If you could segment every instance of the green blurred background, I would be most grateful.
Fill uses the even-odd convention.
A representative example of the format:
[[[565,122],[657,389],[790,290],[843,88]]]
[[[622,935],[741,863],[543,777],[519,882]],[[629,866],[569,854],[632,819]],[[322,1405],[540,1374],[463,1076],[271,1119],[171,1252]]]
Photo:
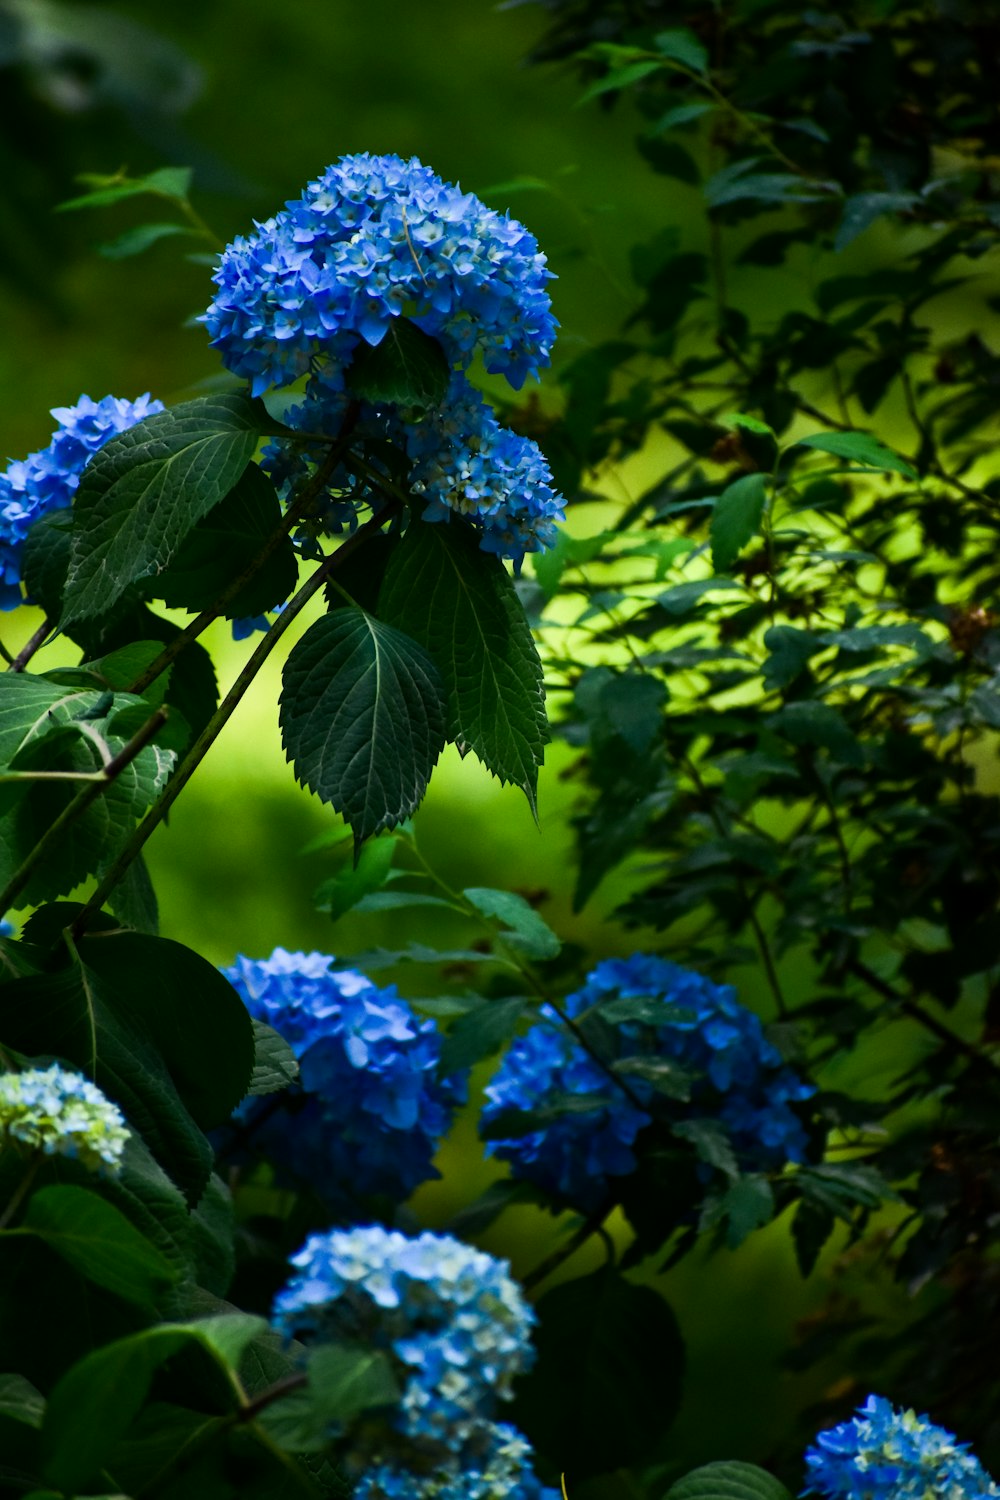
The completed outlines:
[[[0,211],[0,379],[3,395],[2,457],[19,457],[49,441],[49,408],[107,394],[183,399],[219,370],[193,317],[210,299],[208,270],[184,259],[182,240],[166,240],[135,260],[104,259],[95,247],[150,215],[146,204],[87,214],[55,214],[80,172],[139,174],[167,164],[194,165],[196,205],[224,240],[272,213],[333,159],[352,150],[412,154],[502,209],[509,207],[535,231],[559,278],[552,290],[562,332],[556,363],[615,333],[640,298],[628,275],[628,248],[670,223],[699,234],[696,192],[656,178],[633,149],[637,123],[628,108],[575,107],[580,88],[566,72],[522,65],[543,18],[533,5],[497,11],[488,0],[368,1],[179,0],[155,9],[139,0],[105,6],[10,0],[0,4],[0,168],[6,186]],[[165,931],[222,964],[239,951],[262,957],[276,945],[351,954],[404,931],[373,916],[348,916],[335,925],[313,909],[313,892],[336,866],[330,849],[308,848],[339,825],[331,813],[295,785],[281,753],[274,708],[280,662],[238,712],[149,851]],[[836,1378],[836,1362],[802,1377],[778,1368],[796,1326],[830,1289],[822,1273],[803,1286],[780,1223],[733,1254],[696,1255],[663,1279],[689,1341],[689,1396],[668,1444],[671,1464],[725,1456],[766,1459],[793,1417]],[[582,916],[570,913],[573,784],[559,777],[569,753],[555,745],[541,779],[537,829],[521,796],[448,751],[415,823],[421,847],[448,882],[548,891],[542,910],[558,932],[600,956],[633,948],[636,939],[605,921],[621,892],[607,881]],[[494,1176],[467,1120],[442,1155],[443,1179],[418,1193],[414,1206],[422,1220],[436,1226]],[[554,1225],[535,1210],[510,1211],[483,1241],[525,1271],[546,1251]],[[247,653],[221,625],[208,638],[225,685]],[[616,499],[656,470],[653,454],[628,473],[606,476],[607,493]],[[38,621],[31,611],[0,621],[7,646],[18,648]],[[434,977],[407,971],[397,975],[403,993],[427,993]],[[886,1305],[884,1288],[862,1284],[849,1294]],[[597,528],[586,513],[572,523],[582,533]],[[765,271],[749,293],[771,295]],[[39,664],[66,659],[57,645]],[[570,1275],[588,1265],[585,1253],[572,1261]],[[902,1301],[890,1314],[905,1323]]]

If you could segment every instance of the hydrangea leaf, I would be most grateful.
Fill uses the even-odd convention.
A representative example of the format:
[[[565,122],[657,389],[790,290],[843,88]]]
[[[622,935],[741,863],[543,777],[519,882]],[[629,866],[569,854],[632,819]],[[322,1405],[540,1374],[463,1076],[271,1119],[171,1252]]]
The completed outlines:
[[[444,704],[438,671],[423,646],[357,607],[339,609],[314,624],[292,650],[285,668],[280,713],[283,743],[298,780],[343,814],[353,831],[356,843],[405,820],[418,807],[444,742]]]
[[[281,507],[272,482],[256,464],[248,464],[228,494],[189,532],[170,564],[156,578],[150,591],[168,605],[198,611],[210,608],[228,584],[250,566],[281,523]],[[286,536],[280,546],[227,604],[224,614],[232,618],[255,616],[282,603],[295,588],[297,577],[297,557],[290,539]]]
[[[513,892],[486,888],[468,888],[462,893],[483,915],[499,920],[508,931],[503,932],[503,941],[531,959],[548,960],[557,957],[562,947],[560,940],[544,920],[525,898]]]
[[[0,677],[0,755],[12,771],[98,773],[106,760],[122,750],[131,734],[148,718],[151,705],[132,695],[95,691],[77,691],[24,674],[6,674]],[[138,819],[160,792],[175,761],[174,751],[152,743],[138,753],[65,830],[58,849],[42,859],[17,899],[19,904],[35,904],[65,895],[90,874],[97,873],[111,862]],[[12,780],[0,786],[0,875],[7,879],[85,784],[68,780]]]
[[[255,1062],[247,1093],[253,1096],[265,1095],[277,1092],[295,1082],[299,1071],[295,1055],[287,1041],[273,1028],[258,1020],[253,1020],[255,1051]]]
[[[568,1493],[587,1478],[644,1461],[662,1440],[681,1400],[685,1349],[676,1318],[666,1301],[649,1287],[633,1286],[614,1269],[606,1268],[560,1285],[544,1295],[537,1305],[539,1324],[535,1339],[538,1356],[536,1367],[521,1380],[512,1418],[543,1456],[565,1473]]]
[[[389,1361],[383,1352],[333,1342],[323,1344],[311,1351],[308,1367],[308,1390],[314,1409],[326,1422],[349,1422],[364,1411],[381,1406],[393,1405],[400,1399],[400,1392]]]
[[[719,497],[713,510],[710,528],[713,569],[718,574],[724,574],[729,570],[741,550],[758,531],[763,514],[766,496],[766,476],[761,473],[751,473],[742,476],[727,487]]]
[[[261,431],[263,408],[240,394],[196,399],[155,415],[111,439],[88,463],[74,501],[74,530],[62,625],[107,613],[131,583],[150,577],[166,567],[193,526],[230,492],[251,459]]]
[[[178,1271],[117,1208],[86,1188],[67,1185],[43,1188],[32,1195],[22,1224],[17,1232],[40,1238],[89,1280],[140,1306],[153,1307],[159,1294],[178,1277]]]
[[[442,1043],[439,1071],[443,1076],[462,1071],[498,1050],[514,1033],[527,1004],[523,997],[515,996],[484,1002],[462,1017],[454,1024]]]
[[[664,1500],[791,1500],[790,1492],[773,1474],[755,1465],[739,1461],[720,1461],[707,1464],[694,1470],[675,1483],[666,1493]]]
[[[548,737],[541,667],[529,627],[512,582],[500,560],[478,548],[474,535],[460,524],[430,524],[413,521],[390,563],[379,599],[379,615],[424,645],[441,673],[447,696],[447,734],[463,754],[471,749],[497,778],[521,786],[534,812],[538,771]]]
[[[346,376],[347,386],[355,395],[375,405],[392,403],[405,407],[429,408],[440,405],[446,394],[450,377],[448,360],[440,343],[406,318],[396,318],[390,324],[384,336],[376,346],[363,341],[357,348]]]
[[[131,1127],[138,1131],[191,1203],[197,1201],[210,1175],[212,1148],[184,1105],[166,1066],[147,1033],[127,1011],[122,1015],[103,991],[98,976],[81,963],[48,974],[16,980],[0,989],[0,1014],[5,1042],[26,1054],[56,1053],[88,1075],[122,1109]],[[139,973],[132,994],[141,994],[146,975]]]

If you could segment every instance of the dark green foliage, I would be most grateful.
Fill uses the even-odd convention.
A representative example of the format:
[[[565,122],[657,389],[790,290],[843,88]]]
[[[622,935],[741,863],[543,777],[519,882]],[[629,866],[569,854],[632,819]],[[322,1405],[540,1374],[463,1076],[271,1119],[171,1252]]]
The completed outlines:
[[[405,820],[418,806],[445,740],[443,697],[437,669],[425,649],[406,634],[357,608],[341,608],[314,624],[294,649],[286,665],[281,703],[282,739],[298,779],[343,814],[353,830],[357,842]]]
[[[362,341],[355,353],[347,377],[348,388],[358,397],[374,404],[394,402],[403,407],[427,408],[439,405],[446,393],[450,376],[448,361],[439,342],[424,332],[407,318],[396,318],[378,345],[372,346]]]
[[[610,1267],[563,1284],[539,1299],[540,1324],[535,1340],[539,1358],[535,1369],[522,1381],[514,1410],[518,1421],[555,1472],[564,1471],[568,1487],[598,1474],[650,1460],[662,1445],[681,1399],[684,1347],[672,1310],[653,1289],[633,1285]]]
[[[420,643],[432,657],[444,684],[447,700],[447,734],[463,754],[470,750],[502,781],[520,785],[534,810],[538,770],[548,736],[540,662],[525,617],[505,568],[497,558],[481,551],[472,532],[457,522],[444,526],[414,521],[390,561],[379,597],[379,615]]]

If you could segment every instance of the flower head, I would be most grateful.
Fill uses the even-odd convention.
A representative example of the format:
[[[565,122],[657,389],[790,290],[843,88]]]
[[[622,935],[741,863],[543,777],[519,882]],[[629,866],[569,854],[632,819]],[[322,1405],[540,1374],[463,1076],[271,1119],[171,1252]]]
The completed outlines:
[[[557,1491],[542,1486],[533,1471],[531,1447],[524,1437],[509,1424],[482,1422],[477,1452],[467,1454],[464,1463],[451,1462],[438,1467],[433,1473],[415,1472],[399,1462],[384,1462],[364,1470],[354,1492],[355,1500],[559,1500]]]
[[[804,1493],[818,1493],[832,1500],[987,1500],[998,1500],[1000,1489],[983,1469],[978,1460],[952,1434],[911,1410],[897,1409],[884,1397],[871,1394],[853,1418],[821,1433],[806,1454],[808,1484]]]
[[[738,1002],[734,990],[658,957],[640,954],[603,962],[592,971],[582,989],[567,997],[563,1008],[575,1021],[589,1015],[599,1023],[608,1066],[602,1067],[549,1007],[543,1007],[541,1021],[512,1045],[488,1088],[481,1123],[486,1127],[508,1110],[533,1111],[566,1095],[578,1106],[557,1115],[541,1129],[489,1143],[487,1150],[510,1162],[514,1172],[584,1209],[595,1209],[608,1196],[611,1178],[631,1173],[637,1165],[633,1147],[638,1133],[656,1117],[672,1122],[706,1117],[721,1121],[742,1164],[758,1170],[801,1159],[806,1145],[802,1123],[790,1106],[815,1092],[783,1063],[779,1053],[765,1038],[759,1018]],[[641,1061],[654,1059],[676,1063],[680,1098],[667,1099],[642,1072]],[[627,1061],[628,1093],[618,1083],[611,1065]]]
[[[148,393],[133,402],[110,395],[97,402],[85,395],[72,407],[51,409],[58,425],[49,445],[21,460],[11,461],[0,479],[0,608],[11,609],[21,603],[21,553],[29,530],[41,516],[70,505],[88,461],[111,437],[132,427],[146,417],[164,409],[162,403],[151,399]]]
[[[297,1273],[275,1299],[272,1322],[284,1335],[358,1341],[388,1354],[399,1376],[402,1394],[393,1430],[431,1456],[468,1457],[482,1446],[483,1421],[491,1421],[496,1402],[511,1399],[513,1377],[529,1365],[532,1355],[529,1338],[534,1316],[504,1262],[447,1236],[426,1232],[414,1238],[375,1225],[313,1235],[291,1261]]]
[[[267,960],[254,960],[241,956],[226,972],[254,1018],[271,1025],[290,1044],[300,1063],[301,1090],[289,1096],[287,1112],[269,1113],[256,1130],[257,1142],[277,1162],[311,1183],[328,1199],[351,1202],[384,1194],[400,1202],[421,1182],[435,1174],[431,1159],[464,1092],[461,1080],[437,1078],[441,1039],[433,1020],[418,1018],[393,987],[379,989],[359,972],[333,969],[331,956],[319,953],[291,953],[278,947]],[[241,1113],[253,1125],[256,1102],[250,1100]]]
[[[219,289],[203,320],[229,369],[250,379],[254,394],[288,384],[307,372],[316,356],[338,368],[346,365],[360,340],[377,346],[395,318],[405,314],[442,343],[450,363],[464,368],[478,349],[491,373],[503,373],[516,388],[548,360],[555,329],[545,285],[551,275],[533,237],[521,224],[444,181],[414,158],[364,153],[342,157],[276,215],[228,246],[213,277]]]
[[[114,1176],[120,1170],[123,1149],[130,1134],[119,1109],[90,1081],[55,1064],[48,1068],[0,1074],[0,1139],[32,1151],[78,1159],[86,1168]]]

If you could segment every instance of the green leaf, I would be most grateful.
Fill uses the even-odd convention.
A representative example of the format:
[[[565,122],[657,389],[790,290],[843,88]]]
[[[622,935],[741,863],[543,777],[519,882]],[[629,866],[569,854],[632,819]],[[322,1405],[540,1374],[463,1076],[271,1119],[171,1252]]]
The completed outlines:
[[[767,480],[763,473],[751,473],[742,476],[729,485],[720,495],[712,512],[710,531],[713,567],[716,573],[726,573],[741,550],[758,532],[765,508]]]
[[[525,899],[516,893],[488,888],[466,888],[462,894],[484,915],[499,920],[508,930],[503,935],[504,942],[530,958],[540,960],[554,959],[561,950],[561,942],[548,925]]]
[[[247,1092],[251,1096],[267,1095],[279,1091],[295,1082],[299,1073],[298,1063],[290,1045],[275,1029],[256,1019],[253,1023],[255,1050],[255,1062]]]
[[[463,1071],[496,1051],[514,1035],[527,1003],[523,997],[515,996],[497,1000],[488,1000],[456,1021],[443,1040],[438,1068],[439,1074],[444,1077]]]
[[[379,614],[421,644],[430,654],[441,675],[447,697],[447,734],[463,754],[471,749],[497,778],[521,787],[534,811],[538,769],[548,737],[541,667],[531,633],[511,579],[499,559],[482,551],[468,528],[457,522],[446,525],[413,521],[390,562],[379,598]]]
[[[240,394],[195,399],[153,416],[111,439],[88,463],[73,502],[74,530],[62,625],[108,612],[131,583],[156,575],[166,567],[193,526],[229,493],[250,461],[260,435],[263,406]]]
[[[441,684],[434,663],[420,644],[357,607],[339,609],[314,624],[292,650],[285,667],[280,716],[283,744],[298,779],[342,814],[352,828],[356,843],[405,820],[418,807],[444,742],[444,716]]]
[[[117,883],[109,898],[109,904],[112,911],[122,924],[137,931],[154,936],[158,935],[159,923],[158,904],[144,857],[140,855],[131,864],[123,877]]]
[[[794,744],[818,746],[827,750],[837,760],[857,768],[864,764],[864,755],[861,745],[839,711],[830,705],[812,700],[800,700],[785,705],[770,717],[770,723],[777,732]]]
[[[720,1121],[705,1118],[685,1120],[672,1124],[670,1128],[673,1135],[692,1144],[700,1160],[720,1171],[733,1182],[739,1177],[739,1167],[727,1132]]]
[[[189,533],[167,568],[156,577],[151,591],[168,605],[198,612],[212,608],[224,588],[251,566],[283,521],[281,509],[273,483],[256,463],[248,464],[231,490]],[[279,547],[225,607],[225,616],[235,618],[258,615],[281,604],[294,590],[298,573],[297,555],[289,537],[285,537]]]
[[[113,239],[97,246],[97,253],[108,259],[124,259],[141,253],[163,239],[178,236],[198,237],[196,232],[188,227],[177,223],[157,222],[135,226]]]
[[[30,1234],[44,1240],[51,1248],[89,1280],[138,1305],[151,1309],[164,1288],[177,1280],[177,1270],[118,1209],[90,1190],[70,1185],[46,1187],[32,1194],[21,1227],[13,1233]]]
[[[0,1379],[0,1418],[11,1419],[36,1429],[40,1427],[44,1413],[45,1405],[44,1399],[31,1383],[19,1374],[1,1374]]]
[[[732,1184],[720,1201],[719,1211],[726,1224],[725,1239],[728,1247],[735,1250],[756,1229],[770,1222],[774,1215],[775,1201],[773,1189],[765,1177],[758,1175],[747,1175]]]
[[[347,863],[340,873],[323,882],[316,892],[315,901],[318,908],[327,911],[334,921],[379,890],[389,876],[396,849],[396,839],[389,835],[371,840],[359,851],[356,863]]]
[[[148,193],[173,199],[182,202],[187,199],[194,171],[188,167],[165,167],[157,170],[141,178],[121,180],[115,177],[104,179],[89,177],[85,179],[97,183],[92,191],[56,205],[57,212],[107,206],[134,196]]]
[[[769,1472],[751,1464],[738,1461],[718,1461],[697,1468],[676,1482],[666,1493],[664,1500],[791,1500],[791,1495],[784,1485]]]
[[[825,432],[808,436],[797,441],[792,447],[804,447],[833,455],[848,460],[854,464],[887,472],[894,472],[915,481],[919,478],[913,467],[874,436],[857,432]]]
[[[800,1274],[805,1278],[809,1277],[815,1267],[823,1248],[830,1238],[836,1225],[836,1218],[831,1209],[803,1198],[799,1203],[791,1223],[791,1233]]]
[[[613,1065],[614,1072],[627,1078],[636,1077],[648,1083],[659,1093],[668,1098],[685,1102],[690,1100],[692,1077],[691,1073],[673,1060],[667,1058],[637,1055],[618,1059]]]
[[[621,90],[660,70],[664,64],[654,58],[634,62],[625,66],[613,69],[606,76],[589,86],[577,101],[577,106],[581,106],[604,94]]]
[[[41,1430],[42,1472],[46,1482],[71,1495],[98,1482],[102,1468],[145,1402],[154,1374],[163,1362],[192,1342],[188,1330],[165,1325],[113,1342],[80,1360],[65,1373],[51,1392]]]
[[[459,1209],[446,1226],[448,1231],[460,1239],[468,1240],[474,1239],[485,1231],[507,1207],[526,1204],[549,1207],[551,1201],[548,1194],[531,1184],[507,1178],[493,1183],[473,1201]]]
[[[439,406],[446,397],[450,379],[449,362],[440,343],[408,319],[400,317],[393,319],[381,341],[374,346],[364,342],[359,344],[346,375],[347,387],[354,395],[375,405],[390,403],[409,407],[426,408]],[[417,252],[411,244],[410,250],[418,271],[421,267]]]
[[[554,1468],[565,1471],[570,1496],[577,1481],[642,1463],[660,1444],[678,1408],[682,1392],[684,1346],[674,1313],[652,1288],[632,1285],[615,1270],[607,1268],[565,1283],[545,1294],[537,1304],[536,1365],[520,1382],[512,1419]]]
[[[658,33],[654,38],[654,46],[665,57],[696,73],[702,74],[707,71],[709,60],[707,49],[688,28],[677,28]],[[700,106],[701,110],[707,106]]]
[[[401,1394],[386,1353],[338,1343],[323,1343],[311,1352],[308,1364],[308,1390],[315,1409],[325,1422],[347,1423],[364,1411],[397,1403]]]

